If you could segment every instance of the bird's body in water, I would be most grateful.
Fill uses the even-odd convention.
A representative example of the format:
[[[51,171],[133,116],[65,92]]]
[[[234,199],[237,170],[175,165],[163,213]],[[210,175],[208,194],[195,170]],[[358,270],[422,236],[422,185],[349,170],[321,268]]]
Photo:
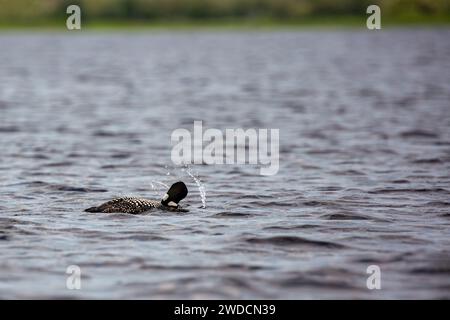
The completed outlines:
[[[85,210],[87,212],[119,213],[139,214],[154,209],[158,209],[181,212],[186,212],[187,210],[181,208],[178,204],[178,202],[185,198],[188,192],[186,185],[182,182],[177,182],[171,186],[171,187],[160,201],[141,198],[129,197],[122,197],[111,200],[96,207],[92,207]]]

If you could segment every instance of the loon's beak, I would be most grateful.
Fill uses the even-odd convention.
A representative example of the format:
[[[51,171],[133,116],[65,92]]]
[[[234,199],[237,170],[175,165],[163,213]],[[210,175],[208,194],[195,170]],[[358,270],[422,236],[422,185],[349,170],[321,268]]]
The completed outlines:
[[[187,196],[188,192],[188,190],[186,186],[183,182],[180,181],[173,184],[169,189],[162,199],[161,202],[163,205],[171,207],[178,207],[178,203]]]

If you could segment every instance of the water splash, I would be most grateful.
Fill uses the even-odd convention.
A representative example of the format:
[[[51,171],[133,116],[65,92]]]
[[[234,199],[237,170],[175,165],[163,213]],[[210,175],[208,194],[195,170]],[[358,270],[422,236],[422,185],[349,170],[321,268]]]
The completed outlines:
[[[206,194],[204,185],[200,180],[199,178],[195,176],[192,172],[192,168],[188,167],[181,170],[184,171],[191,177],[192,177],[198,188],[200,195],[202,203],[202,208],[206,208]]]
[[[162,182],[157,181],[153,182],[155,183],[151,182],[151,187],[154,191],[156,189],[155,184],[161,185],[162,186],[166,188],[167,189],[170,187],[166,184]]]

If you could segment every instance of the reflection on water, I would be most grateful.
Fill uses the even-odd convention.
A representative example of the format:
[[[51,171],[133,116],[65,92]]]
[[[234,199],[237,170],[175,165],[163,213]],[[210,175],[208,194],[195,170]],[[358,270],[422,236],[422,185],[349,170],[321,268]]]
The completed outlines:
[[[450,213],[450,122],[449,101],[450,33],[446,29],[426,30],[259,32],[124,33],[72,34],[64,33],[0,34],[0,256],[0,298],[10,298],[312,298],[450,298]],[[202,120],[207,128],[280,128],[280,170],[276,176],[261,176],[257,167],[196,165],[185,171],[170,162],[170,133],[177,128],[191,128],[194,120]],[[85,213],[83,209],[120,195],[160,198],[170,184],[179,179],[187,182],[190,192],[185,201],[191,212],[184,214],[160,212],[141,216]],[[82,290],[66,290],[66,271],[69,265],[81,266]],[[367,290],[367,266],[379,264],[382,274],[382,290]]]

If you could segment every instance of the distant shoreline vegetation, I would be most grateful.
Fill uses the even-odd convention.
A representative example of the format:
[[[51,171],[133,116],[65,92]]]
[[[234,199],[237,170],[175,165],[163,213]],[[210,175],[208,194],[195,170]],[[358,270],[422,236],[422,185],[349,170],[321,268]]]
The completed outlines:
[[[155,20],[100,19],[96,20],[90,19],[86,21],[82,19],[82,30],[134,30],[157,29],[169,30],[224,29],[248,30],[257,29],[272,29],[329,28],[366,28],[366,20],[367,16],[319,16],[317,17],[310,17],[300,20],[279,20],[263,18],[255,19],[225,19],[197,20],[179,19],[165,20],[161,19]],[[410,17],[399,19],[382,19],[382,24],[383,28],[402,26],[450,26],[450,16],[428,17]],[[53,19],[51,20],[39,20],[31,22],[20,22],[8,23],[0,22],[0,30],[66,30],[66,19]]]
[[[65,28],[66,8],[72,4],[80,5],[82,12],[82,27],[90,29],[107,28],[190,28],[214,27],[247,28],[264,27],[268,28],[314,26],[344,26],[365,27],[367,5],[376,4],[380,6],[383,26],[398,25],[429,25],[450,24],[450,0],[98,0],[94,1],[82,0],[0,0],[0,29],[31,28]]]

